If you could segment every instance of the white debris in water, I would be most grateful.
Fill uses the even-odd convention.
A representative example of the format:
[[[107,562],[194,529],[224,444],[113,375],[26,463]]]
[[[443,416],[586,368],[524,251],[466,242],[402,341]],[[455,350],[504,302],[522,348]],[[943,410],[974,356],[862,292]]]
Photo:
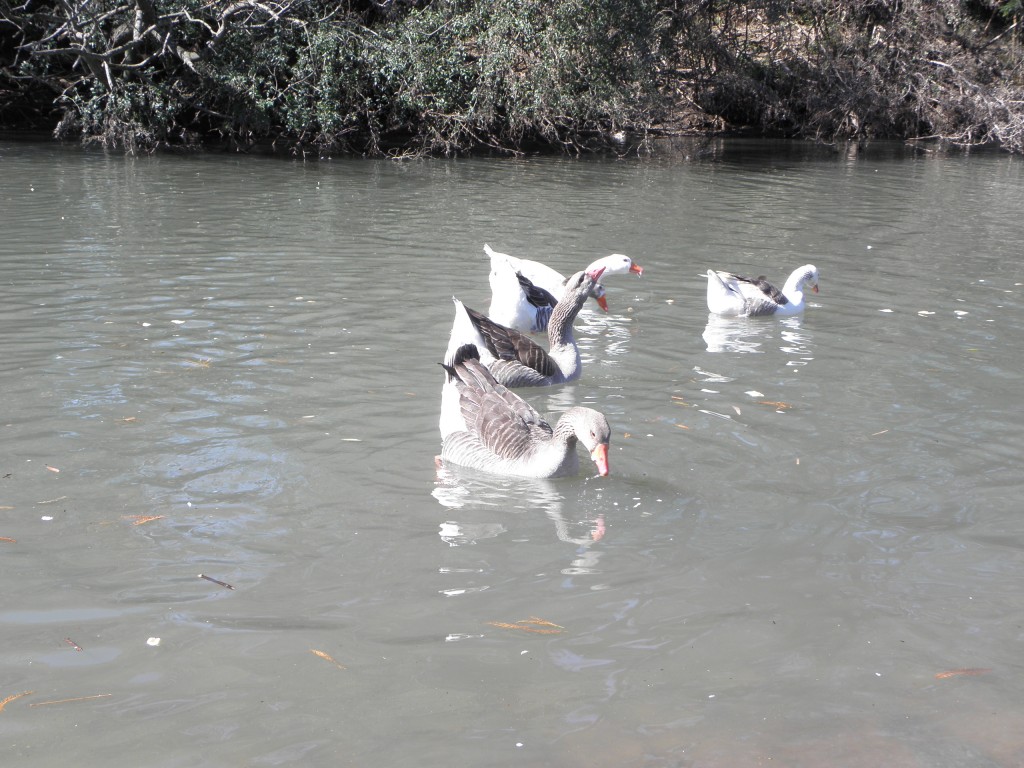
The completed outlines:
[[[733,420],[731,416],[713,411],[703,409],[699,409],[699,412],[705,414],[732,421]]]
[[[45,515],[40,518],[42,522],[43,521],[51,521],[54,519],[53,517],[48,515]]]
[[[884,308],[877,311],[885,313],[892,313],[893,311],[892,309],[888,308]]]
[[[958,310],[953,313],[958,317],[962,317],[968,314],[970,314],[966,311]]]
[[[151,647],[159,646],[161,642],[161,638],[157,637],[149,637],[146,642],[148,646],[153,646]]]
[[[455,642],[467,639],[480,639],[485,636],[481,634],[451,633],[445,637],[445,642]]]
[[[920,316],[930,316],[936,314],[934,311],[921,310],[916,313]]]
[[[756,390],[750,390],[745,392],[745,394],[751,397],[762,397],[766,396],[763,393]]]
[[[176,320],[178,319],[170,321],[174,324],[179,325],[186,323],[185,322],[187,321],[181,320]]]

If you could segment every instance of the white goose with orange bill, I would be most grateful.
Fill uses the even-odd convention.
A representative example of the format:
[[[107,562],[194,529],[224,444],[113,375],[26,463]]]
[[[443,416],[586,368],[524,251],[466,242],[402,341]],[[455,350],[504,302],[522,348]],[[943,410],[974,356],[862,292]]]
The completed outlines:
[[[707,273],[707,304],[710,311],[716,314],[747,317],[771,315],[792,315],[803,311],[805,304],[803,289],[807,285],[817,294],[819,278],[817,267],[807,264],[793,271],[780,291],[763,277],[749,278],[737,274],[709,269]]]
[[[519,258],[495,251],[486,243],[483,248],[491,261],[492,304],[488,316],[500,323],[525,332],[534,332],[544,329],[544,309],[531,310],[526,306],[530,299],[520,287],[524,281],[556,298],[560,298],[567,278],[547,265],[537,261]],[[634,273],[641,276],[644,269],[625,254],[612,254],[593,261],[584,271],[591,272],[602,268],[604,276]],[[608,311],[605,287],[598,282],[591,291],[591,295],[603,310]],[[528,317],[531,327],[521,320],[524,316]]]
[[[524,332],[536,333],[546,330],[552,312],[558,301],[558,296],[534,284],[526,277],[516,271],[508,259],[492,257],[489,278],[492,299],[486,316],[500,324]]]

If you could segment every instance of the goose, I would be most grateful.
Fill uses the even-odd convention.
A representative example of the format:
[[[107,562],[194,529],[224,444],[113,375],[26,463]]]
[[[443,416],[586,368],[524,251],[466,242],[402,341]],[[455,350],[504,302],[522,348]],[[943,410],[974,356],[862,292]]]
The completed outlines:
[[[508,261],[514,271],[528,280],[535,286],[543,289],[556,297],[560,297],[566,278],[548,265],[532,260],[519,258],[495,251],[485,242],[484,251],[491,260],[492,274],[498,262],[503,260]],[[613,254],[596,260],[586,267],[584,272],[603,268],[605,276],[634,273],[641,277],[643,268],[629,257],[623,254]],[[591,294],[604,311],[608,311],[604,286],[599,283],[593,290]],[[514,295],[515,289],[514,284],[505,280],[504,289]],[[495,288],[492,281],[492,294]]]
[[[604,269],[599,269],[591,272],[578,272],[566,281],[565,292],[553,310],[547,328],[549,347],[546,352],[522,332],[497,323],[453,297],[456,311],[445,360],[450,365],[458,348],[467,343],[476,345],[483,364],[501,384],[510,387],[555,385],[575,380],[580,376],[582,367],[579,351],[573,332],[573,322]]]
[[[793,271],[780,291],[762,276],[754,279],[727,272],[708,270],[707,304],[710,311],[717,314],[742,316],[789,315],[801,312],[805,307],[803,291],[804,285],[809,285],[814,292],[818,292],[818,269],[813,265],[807,264]]]
[[[492,298],[487,314],[489,318],[500,324],[519,331],[535,333],[546,330],[550,316],[557,301],[557,297],[545,289],[535,285],[526,277],[515,270],[511,261],[496,255],[491,261],[491,269],[489,277]]]
[[[473,344],[458,347],[450,364],[442,363],[447,377],[443,386],[441,426],[442,438],[441,461],[498,474],[534,478],[544,478],[574,475],[579,472],[578,441],[586,447],[601,476],[609,475],[608,449],[610,438],[610,428],[606,417],[597,410],[577,406],[565,411],[553,427],[527,402],[499,382],[481,362],[479,352]]]

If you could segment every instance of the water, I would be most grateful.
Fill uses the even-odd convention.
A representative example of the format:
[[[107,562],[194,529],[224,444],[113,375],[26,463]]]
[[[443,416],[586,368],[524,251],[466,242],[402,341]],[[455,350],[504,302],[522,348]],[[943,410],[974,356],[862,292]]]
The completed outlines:
[[[1015,766],[1024,763],[1020,690],[1024,557],[1020,357],[1024,354],[1019,204],[1024,166],[1006,155],[947,156],[886,146],[858,156],[802,146],[737,142],[705,145],[685,159],[614,161],[525,160],[296,162],[246,157],[125,157],[27,144],[0,144],[0,392],[0,580],[0,700],[29,691],[0,710],[0,745],[10,764],[194,766],[250,765],[697,766]],[[578,384],[525,393],[546,414],[583,402],[605,411],[612,425],[611,476],[525,482],[434,468],[441,372],[454,294],[480,310],[489,302],[483,243],[572,271],[611,251],[631,254],[646,274],[606,280],[611,313],[587,309],[577,324],[586,367]],[[802,318],[710,319],[703,301],[707,267],[738,269],[779,281],[807,261],[819,266],[822,288]]]

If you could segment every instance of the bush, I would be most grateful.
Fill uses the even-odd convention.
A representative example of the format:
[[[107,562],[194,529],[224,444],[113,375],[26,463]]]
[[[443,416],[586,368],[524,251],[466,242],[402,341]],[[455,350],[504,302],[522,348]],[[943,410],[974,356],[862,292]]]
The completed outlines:
[[[880,0],[833,2],[822,0],[348,0],[223,1],[176,0],[70,0],[60,5],[0,2],[0,51],[10,63],[0,71],[0,123],[7,128],[46,124],[58,138],[76,137],[134,151],[217,143],[240,147],[271,145],[308,153],[340,151],[373,154],[455,154],[478,150],[513,152],[541,149],[575,152],[612,146],[622,133],[639,138],[682,130],[704,131],[738,129],[823,140],[938,137],[962,143],[992,143],[1024,152],[1024,106],[1018,20],[1023,0]]]

